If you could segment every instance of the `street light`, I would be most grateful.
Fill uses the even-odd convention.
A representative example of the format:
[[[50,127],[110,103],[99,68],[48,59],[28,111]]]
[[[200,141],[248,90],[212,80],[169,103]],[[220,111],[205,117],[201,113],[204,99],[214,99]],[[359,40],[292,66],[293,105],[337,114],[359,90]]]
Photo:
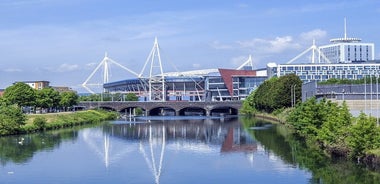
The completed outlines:
[[[294,107],[296,103],[296,96],[295,92],[296,86],[298,84],[293,84],[295,85],[291,85],[291,106]]]

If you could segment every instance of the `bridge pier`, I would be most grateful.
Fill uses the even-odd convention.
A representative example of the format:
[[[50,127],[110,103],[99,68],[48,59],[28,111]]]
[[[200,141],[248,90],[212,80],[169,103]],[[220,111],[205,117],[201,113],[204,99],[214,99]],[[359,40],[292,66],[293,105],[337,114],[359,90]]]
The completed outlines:
[[[211,114],[211,110],[207,109],[206,110],[206,116],[210,116]]]

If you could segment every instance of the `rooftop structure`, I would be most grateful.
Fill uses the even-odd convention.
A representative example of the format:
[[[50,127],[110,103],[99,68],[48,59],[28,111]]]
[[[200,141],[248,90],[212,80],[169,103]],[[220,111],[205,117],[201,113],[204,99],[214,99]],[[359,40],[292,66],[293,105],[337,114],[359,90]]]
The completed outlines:
[[[217,101],[240,100],[245,99],[251,91],[260,85],[263,81],[267,79],[267,69],[253,70],[252,58],[251,56],[240,66],[236,69],[209,69],[178,72],[164,72],[161,59],[160,48],[156,37],[153,46],[153,47],[143,67],[142,71],[138,74],[112,60],[107,55],[82,85],[90,92],[95,93],[89,87],[92,85],[100,85],[98,84],[89,84],[90,80],[99,69],[103,66],[103,77],[102,86],[105,93],[117,93],[122,94],[133,93],[137,95],[140,101],[155,101],[159,102],[166,101]],[[109,64],[115,64],[133,74],[136,77],[119,81],[110,82],[108,76]]]
[[[344,37],[342,38],[335,38],[330,40],[331,44],[319,47],[319,50],[333,63],[348,63],[354,61],[365,61],[374,60],[374,44],[372,43],[361,43],[361,39],[359,38],[347,37],[346,19],[344,19]]]
[[[331,78],[344,79],[360,79],[366,76],[371,76],[380,75],[380,60],[375,60],[375,53],[374,49],[375,47],[374,43],[362,43],[360,38],[353,38],[347,37],[346,20],[344,20],[344,37],[340,38],[335,38],[330,40],[331,44],[329,44],[317,47],[314,41],[311,47],[285,64],[280,64],[276,66],[268,67],[269,74],[272,75],[282,76],[287,74],[294,73],[300,77],[302,81],[306,82],[315,81],[324,81]],[[305,62],[305,60],[297,63],[293,62],[299,59],[310,51],[312,52],[311,62]],[[319,62],[316,62],[316,57]],[[317,51],[318,56],[315,55]]]

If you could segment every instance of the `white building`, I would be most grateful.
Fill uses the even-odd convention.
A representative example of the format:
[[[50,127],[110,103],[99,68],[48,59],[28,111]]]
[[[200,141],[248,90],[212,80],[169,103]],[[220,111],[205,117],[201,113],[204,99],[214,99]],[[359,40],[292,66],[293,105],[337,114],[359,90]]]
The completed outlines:
[[[301,80],[305,82],[314,81],[325,81],[331,78],[344,79],[354,79],[354,80],[363,78],[367,76],[380,76],[380,60],[375,60],[375,47],[374,43],[362,43],[360,38],[351,38],[347,37],[346,28],[346,24],[345,22],[344,31],[344,37],[332,39],[330,40],[331,44],[318,47],[314,44],[308,49],[288,62],[287,64],[280,64],[271,69],[278,77],[293,73],[299,76]],[[293,63],[295,60],[299,59],[309,51],[312,51],[312,58],[311,62],[302,62],[297,64]],[[317,51],[320,55],[315,55]],[[317,62],[315,62],[315,57],[317,57]]]
[[[330,39],[331,44],[319,47],[320,52],[324,54],[328,60],[332,63],[348,63],[354,61],[365,61],[374,60],[375,51],[374,50],[375,48],[374,43],[361,43],[361,39],[359,38],[348,38],[346,37],[342,38]],[[324,58],[320,57],[321,61]]]

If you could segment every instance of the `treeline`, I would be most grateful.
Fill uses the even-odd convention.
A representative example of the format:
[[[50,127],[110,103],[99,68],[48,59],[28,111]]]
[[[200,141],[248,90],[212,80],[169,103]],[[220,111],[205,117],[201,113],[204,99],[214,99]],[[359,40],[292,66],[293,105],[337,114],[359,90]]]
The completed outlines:
[[[93,94],[86,96],[81,96],[79,97],[79,101],[138,101],[138,97],[136,94],[132,93],[125,94],[117,93],[113,94],[107,93],[104,93],[100,94]]]
[[[40,90],[36,90],[32,88],[28,85],[21,82],[19,82],[5,89],[3,96],[0,99],[0,105],[16,105],[20,107],[25,111],[32,111],[35,113],[37,110],[49,112],[52,111],[67,111],[71,107],[78,103],[78,96],[74,91],[61,92],[61,93],[49,87]]]
[[[322,85],[337,84],[372,84],[370,83],[375,84],[377,80],[377,82],[380,83],[380,78],[375,76],[369,76],[359,79],[343,79],[331,78],[325,81],[317,82]]]
[[[255,90],[243,103],[243,107],[241,112],[248,114],[258,112],[263,112],[275,114],[285,114],[286,124],[295,130],[295,135],[304,140],[310,146],[316,146],[333,154],[359,159],[367,155],[374,153],[380,156],[380,128],[377,126],[375,118],[369,117],[362,113],[356,118],[352,117],[346,104],[340,105],[324,99],[319,101],[314,98],[309,99],[305,102],[301,103],[301,87],[302,83],[298,77],[293,74],[276,78],[272,78],[266,81]],[[295,107],[289,109],[292,105]]]
[[[19,82],[5,89],[3,96],[0,99],[0,135],[6,135],[24,133],[44,129],[49,129],[61,126],[62,122],[47,124],[47,120],[41,117],[36,119],[31,125],[25,126],[28,117],[24,113],[25,111],[30,112],[31,109],[35,110],[38,109],[42,111],[65,111],[77,103],[78,97],[75,92],[64,92],[60,93],[51,88],[45,88],[40,90],[36,90],[24,83]],[[92,120],[85,115],[78,115],[81,117],[75,117],[75,122],[82,122],[83,117],[86,116],[86,122]],[[71,118],[67,118],[66,123],[67,125],[73,124],[68,121]]]

